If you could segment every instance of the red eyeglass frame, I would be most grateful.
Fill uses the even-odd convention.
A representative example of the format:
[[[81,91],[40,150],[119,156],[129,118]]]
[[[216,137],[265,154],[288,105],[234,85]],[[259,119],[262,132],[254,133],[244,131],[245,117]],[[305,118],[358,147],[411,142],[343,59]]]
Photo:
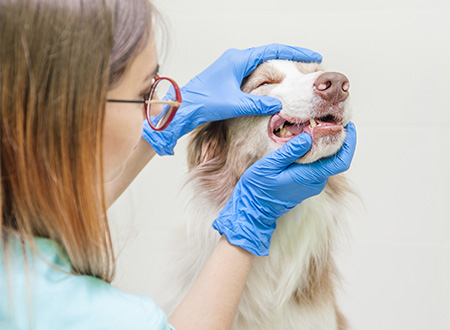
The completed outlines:
[[[116,103],[125,103],[144,104],[144,110],[146,118],[151,128],[156,131],[161,131],[165,129],[170,124],[174,117],[178,109],[182,103],[181,91],[177,83],[173,79],[166,77],[160,77],[156,75],[152,84],[149,92],[142,101],[132,100],[128,100],[108,99],[107,102]],[[167,80],[173,85],[175,92],[175,99],[177,100],[170,101],[152,100],[155,90],[159,82],[163,80]],[[160,125],[154,126],[150,119],[149,113],[151,104],[164,104],[169,105],[173,108],[163,115],[163,119],[161,121],[165,120],[163,125],[159,126]]]

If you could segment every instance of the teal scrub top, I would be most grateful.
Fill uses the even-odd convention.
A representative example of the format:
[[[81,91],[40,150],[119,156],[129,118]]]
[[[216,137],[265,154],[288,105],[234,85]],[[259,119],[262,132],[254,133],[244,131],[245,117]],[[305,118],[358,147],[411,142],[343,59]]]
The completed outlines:
[[[167,322],[166,316],[149,297],[127,294],[114,287],[106,282],[92,276],[67,274],[51,267],[26,246],[26,264],[22,247],[17,239],[9,237],[6,258],[4,252],[3,243],[0,239],[0,330],[31,329],[39,330],[64,329],[68,330],[75,329],[144,329],[167,330],[173,329]],[[61,247],[52,240],[37,237],[35,241],[41,256],[51,264],[70,273],[70,262],[67,255],[63,253]]]

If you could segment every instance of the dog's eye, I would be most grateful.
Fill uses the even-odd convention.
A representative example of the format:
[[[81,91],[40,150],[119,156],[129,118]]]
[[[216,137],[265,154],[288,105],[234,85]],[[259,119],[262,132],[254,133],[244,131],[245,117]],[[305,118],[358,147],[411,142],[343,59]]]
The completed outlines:
[[[262,86],[265,86],[270,84],[270,82],[269,81],[265,81],[261,83],[256,87],[258,88]]]

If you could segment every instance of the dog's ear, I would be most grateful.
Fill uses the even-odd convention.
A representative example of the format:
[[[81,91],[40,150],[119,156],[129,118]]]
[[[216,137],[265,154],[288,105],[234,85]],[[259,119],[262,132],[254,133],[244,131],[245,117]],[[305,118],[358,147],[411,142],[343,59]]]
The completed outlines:
[[[200,165],[214,162],[219,166],[223,166],[226,160],[227,148],[226,124],[225,121],[218,121],[205,124],[196,129],[191,136],[188,147],[188,167],[191,169]]]

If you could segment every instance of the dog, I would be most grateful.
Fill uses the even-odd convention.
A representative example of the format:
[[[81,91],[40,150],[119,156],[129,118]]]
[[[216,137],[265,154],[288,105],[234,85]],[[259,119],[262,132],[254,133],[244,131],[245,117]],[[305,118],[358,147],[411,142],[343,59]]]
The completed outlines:
[[[281,60],[271,60],[259,65],[251,75],[244,79],[241,88],[243,92],[274,97],[282,101],[281,113],[271,116],[246,116],[202,125],[191,134],[188,146],[188,177],[185,189],[191,197],[188,206],[188,218],[183,220],[184,238],[177,240],[175,244],[179,244],[178,260],[172,260],[174,278],[166,286],[172,293],[164,291],[169,300],[162,304],[169,314],[185,295],[200,273],[219,239],[219,234],[211,228],[212,223],[228,200],[240,176],[255,162],[302,132],[310,133],[313,141],[311,150],[296,162],[306,165],[322,158],[333,157],[343,144],[346,135],[345,128],[351,117],[350,108],[347,104],[349,93],[349,81],[342,73],[324,71],[318,63],[305,63]],[[343,330],[348,328],[347,321],[338,308],[336,298],[336,288],[339,282],[339,274],[333,258],[333,248],[345,225],[345,206],[353,191],[343,174],[330,178],[322,193],[305,201],[277,220],[277,228],[273,236],[268,257],[256,257],[244,290],[232,329],[254,329]]]

